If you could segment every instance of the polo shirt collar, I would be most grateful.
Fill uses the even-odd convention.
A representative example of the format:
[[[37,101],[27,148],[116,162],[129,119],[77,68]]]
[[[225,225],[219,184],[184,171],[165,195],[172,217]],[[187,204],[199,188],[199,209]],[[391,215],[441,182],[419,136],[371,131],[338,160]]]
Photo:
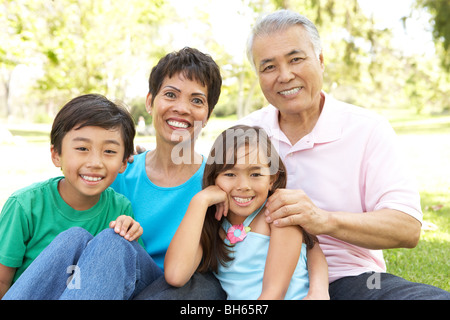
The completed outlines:
[[[275,107],[273,105],[269,105],[268,108],[268,113],[266,118],[268,122],[265,126],[264,126],[269,137],[270,139],[275,138],[282,142],[290,144],[289,140],[284,133],[280,128],[278,118],[279,120],[279,110]]]
[[[343,126],[342,115],[338,108],[336,104],[337,102],[334,98],[328,95],[322,91],[322,93],[325,97],[325,102],[322,111],[316,124],[312,131],[309,135],[311,140],[315,143],[324,143],[331,142],[337,140],[341,137],[342,133]]]
[[[322,93],[325,97],[325,102],[321,113],[315,126],[311,132],[295,144],[303,144],[305,139],[311,146],[315,143],[325,143],[337,140],[342,136],[342,116],[336,106],[336,100],[322,91]],[[279,110],[270,104],[267,118],[269,123],[267,123],[269,137],[278,139],[280,142],[284,142],[290,144],[289,140],[281,130],[279,124]]]

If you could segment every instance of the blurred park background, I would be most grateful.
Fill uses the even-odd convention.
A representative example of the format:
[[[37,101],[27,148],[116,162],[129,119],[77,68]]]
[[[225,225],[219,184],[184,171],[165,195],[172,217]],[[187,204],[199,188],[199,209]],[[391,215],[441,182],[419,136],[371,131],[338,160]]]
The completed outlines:
[[[385,250],[388,271],[414,281],[426,282],[450,290],[450,61],[450,0],[232,0],[131,0],[127,1],[109,0],[1,0],[0,12],[0,209],[12,192],[33,182],[43,180],[61,173],[51,164],[48,137],[53,117],[66,102],[77,95],[96,92],[124,102],[129,106],[138,126],[136,143],[151,148],[154,143],[150,117],[144,109],[148,77],[154,64],[168,52],[191,46],[210,54],[219,65],[224,79],[221,97],[212,117],[199,140],[198,149],[205,154],[216,135],[239,118],[266,105],[256,77],[245,55],[245,43],[250,29],[258,17],[279,8],[289,8],[308,16],[317,26],[322,38],[325,63],[324,90],[338,99],[377,111],[387,117],[397,132],[405,161],[418,181],[425,221],[421,241],[416,249]]]

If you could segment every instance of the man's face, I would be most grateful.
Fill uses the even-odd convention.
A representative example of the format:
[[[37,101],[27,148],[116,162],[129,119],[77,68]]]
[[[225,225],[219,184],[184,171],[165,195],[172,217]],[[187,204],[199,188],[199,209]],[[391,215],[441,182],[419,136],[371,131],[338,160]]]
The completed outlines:
[[[260,36],[255,38],[253,44],[252,52],[261,88],[267,100],[278,109],[279,109],[282,115],[296,114],[313,109],[320,108],[320,93],[322,88],[324,67],[322,53],[319,57],[314,53],[313,45],[307,32],[302,26],[297,25],[268,35]]]

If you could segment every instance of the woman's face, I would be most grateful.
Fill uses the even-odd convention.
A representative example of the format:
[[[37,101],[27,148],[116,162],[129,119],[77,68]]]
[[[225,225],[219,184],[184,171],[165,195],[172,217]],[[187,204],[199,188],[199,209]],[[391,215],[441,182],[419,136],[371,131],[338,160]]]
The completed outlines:
[[[153,123],[156,133],[157,141],[161,142],[163,141],[171,144],[189,141],[193,142],[195,137],[199,134],[202,128],[206,125],[208,113],[207,87],[196,81],[185,78],[183,74],[179,73],[171,77],[166,77],[163,82],[152,104],[152,95],[149,93],[147,97],[146,104],[147,111],[153,116]]]

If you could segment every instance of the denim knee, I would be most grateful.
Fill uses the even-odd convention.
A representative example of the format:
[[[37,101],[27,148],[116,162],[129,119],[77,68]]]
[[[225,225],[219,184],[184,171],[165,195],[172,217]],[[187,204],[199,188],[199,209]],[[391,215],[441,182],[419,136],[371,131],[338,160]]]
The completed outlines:
[[[85,247],[94,237],[86,230],[80,227],[72,227],[58,234],[52,242],[51,245],[57,246],[72,247],[77,247],[81,245],[81,247]]]
[[[62,237],[78,239],[86,239],[90,240],[93,238],[92,234],[83,228],[79,227],[72,227],[60,233],[57,237]]]
[[[96,241],[100,240],[109,242],[118,241],[120,242],[125,239],[114,231],[114,229],[110,228],[108,228],[103,230],[95,236]]]
[[[113,228],[107,228],[99,233],[92,239],[91,243],[103,247],[103,249],[109,248],[115,250],[119,249],[120,250],[127,250],[132,248],[134,244],[137,244],[136,240],[131,242],[127,240],[119,234],[115,232]]]

